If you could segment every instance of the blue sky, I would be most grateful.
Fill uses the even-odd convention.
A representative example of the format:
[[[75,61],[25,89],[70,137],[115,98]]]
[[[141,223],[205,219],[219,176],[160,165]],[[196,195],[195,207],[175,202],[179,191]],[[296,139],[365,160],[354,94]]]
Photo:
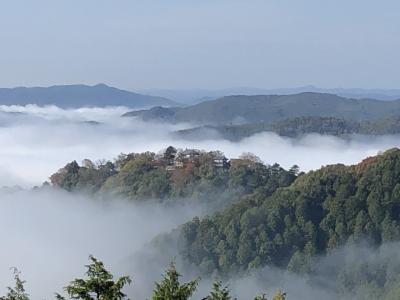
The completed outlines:
[[[0,87],[82,83],[93,84],[101,82],[129,89],[160,88],[223,88],[243,86],[269,88],[311,85],[327,87],[400,88],[400,1],[388,0],[324,0],[263,0],[196,0],[144,0],[140,1],[130,0],[2,0],[0,6]]]

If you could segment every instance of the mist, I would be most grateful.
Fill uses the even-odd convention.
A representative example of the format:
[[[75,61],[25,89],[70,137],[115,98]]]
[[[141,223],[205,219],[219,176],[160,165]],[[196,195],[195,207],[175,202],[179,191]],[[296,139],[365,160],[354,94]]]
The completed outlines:
[[[368,156],[375,155],[380,151],[400,145],[399,136],[382,136],[372,137],[354,136],[347,140],[331,136],[309,135],[295,139],[281,137],[273,133],[260,133],[236,142],[214,138],[197,140],[187,140],[177,137],[173,133],[178,130],[191,127],[191,124],[179,124],[175,125],[144,122],[134,118],[121,118],[120,116],[130,109],[122,107],[62,109],[55,106],[41,107],[34,105],[26,106],[0,106],[0,154],[2,158],[0,162],[0,186],[11,186],[16,185],[27,187],[42,184],[53,173],[70,161],[75,160],[79,162],[86,158],[96,161],[100,159],[112,160],[121,153],[141,152],[148,151],[157,152],[171,145],[180,148],[194,148],[206,150],[222,150],[228,158],[234,158],[245,152],[252,152],[268,164],[278,163],[287,169],[296,163],[304,171],[316,169],[324,165],[335,163],[354,164]]]
[[[160,233],[168,232],[173,228],[197,215],[202,215],[202,210],[192,203],[190,207],[182,204],[166,207],[149,202],[139,204],[113,198],[112,201],[94,199],[82,195],[69,193],[51,188],[37,190],[0,192],[0,234],[3,238],[0,260],[0,294],[4,294],[7,285],[13,285],[11,267],[17,267],[22,273],[22,277],[27,281],[26,288],[31,295],[32,299],[54,298],[54,292],[63,292],[62,287],[77,277],[83,277],[88,258],[91,254],[104,261],[106,265],[116,276],[128,273],[133,277],[134,282],[133,287],[139,292],[144,292],[136,283],[136,276],[140,277],[144,272],[133,267],[127,268],[127,261],[134,262],[135,254]]]
[[[379,248],[365,242],[355,243],[349,242],[344,246],[329,253],[325,256],[315,257],[312,262],[313,268],[311,274],[298,275],[283,270],[268,266],[258,270],[241,278],[231,280],[227,282],[234,295],[240,299],[252,299],[255,293],[264,293],[271,298],[275,290],[285,291],[290,299],[302,300],[317,299],[335,300],[340,299],[345,300],[360,299],[396,299],[390,297],[392,292],[399,288],[400,256],[398,250],[400,246],[400,242],[383,243]],[[351,282],[355,287],[350,290],[346,287],[351,273]],[[371,294],[371,288],[377,290]]]

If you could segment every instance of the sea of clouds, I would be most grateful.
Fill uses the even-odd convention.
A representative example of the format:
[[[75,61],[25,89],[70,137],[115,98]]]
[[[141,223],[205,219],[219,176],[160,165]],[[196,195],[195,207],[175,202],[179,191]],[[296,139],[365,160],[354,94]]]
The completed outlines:
[[[296,139],[286,138],[267,132],[254,135],[237,142],[233,142],[216,138],[193,140],[184,140],[173,134],[176,130],[190,128],[190,124],[173,125],[157,123],[146,123],[134,118],[122,118],[121,115],[130,109],[122,107],[98,108],[63,109],[53,106],[43,107],[29,105],[27,106],[0,106],[0,186],[19,185],[25,187],[42,184],[53,173],[70,161],[75,160],[79,162],[86,158],[95,161],[99,159],[112,159],[123,153],[150,151],[157,152],[171,145],[180,148],[195,148],[207,150],[221,150],[230,158],[237,157],[244,152],[252,152],[261,158],[265,163],[272,164],[276,162],[287,168],[297,163],[303,171],[319,168],[323,165],[337,163],[354,164],[367,157],[392,147],[400,146],[400,139],[396,136],[383,136],[375,137],[355,136],[349,140],[330,136],[309,135]]]

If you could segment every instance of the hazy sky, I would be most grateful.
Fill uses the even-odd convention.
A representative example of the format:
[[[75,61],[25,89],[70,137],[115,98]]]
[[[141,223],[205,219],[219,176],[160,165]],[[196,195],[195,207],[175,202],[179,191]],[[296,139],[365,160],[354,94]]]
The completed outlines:
[[[70,83],[104,83],[130,89],[153,88],[219,88],[245,86],[272,88],[279,87],[291,87],[311,84],[324,87],[400,88],[400,1],[396,0],[241,0],[144,0],[140,1],[130,0],[2,0],[0,6],[0,86],[5,87],[24,85],[46,85]]]

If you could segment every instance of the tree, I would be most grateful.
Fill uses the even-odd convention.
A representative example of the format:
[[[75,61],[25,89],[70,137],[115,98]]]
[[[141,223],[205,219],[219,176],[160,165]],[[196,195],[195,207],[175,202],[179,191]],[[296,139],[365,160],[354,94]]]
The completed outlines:
[[[175,263],[171,263],[169,267],[163,276],[163,280],[159,283],[155,283],[156,286],[153,292],[152,300],[185,300],[190,298],[195,291],[196,291],[199,279],[196,279],[187,283],[180,284],[179,279],[182,275],[177,272],[176,268]]]
[[[291,172],[292,174],[297,176],[300,172],[300,168],[299,166],[295,164],[295,165],[292,166],[289,170],[290,174]]]
[[[113,280],[113,276],[109,271],[104,268],[104,263],[89,255],[90,264],[86,265],[87,271],[86,270],[87,279],[74,279],[69,285],[64,288],[71,299],[96,300],[116,300],[125,299],[126,295],[122,291],[125,285],[131,283],[131,280],[129,276],[124,276],[115,281]],[[58,300],[65,300],[65,298],[58,294],[55,295]]]
[[[285,293],[280,290],[278,290],[273,297],[273,300],[285,300],[286,298],[286,293]]]
[[[90,159],[84,159],[82,162],[82,166],[86,168],[93,169],[95,169],[96,166],[95,165]]]
[[[222,283],[221,281],[217,281],[213,283],[213,287],[211,292],[209,293],[211,294],[202,300],[230,300],[233,298],[230,296],[230,292],[227,286],[223,287],[222,288]]]
[[[74,162],[69,163],[58,171],[52,175],[50,176],[50,180],[53,185],[56,186],[60,187],[68,191],[72,191],[75,188],[79,181],[79,173],[80,167],[76,161],[72,161]]]
[[[170,146],[165,150],[164,154],[164,158],[167,163],[173,163],[173,161],[175,158],[177,153],[177,149],[172,146]]]
[[[266,294],[259,294],[261,295],[257,295],[254,299],[255,300],[267,300]]]
[[[15,286],[14,288],[10,287],[7,288],[8,292],[6,296],[0,297],[0,300],[29,300],[29,294],[26,293],[24,287],[25,281],[21,280],[20,276],[20,272],[16,268],[12,268],[14,274]]]
[[[248,152],[243,152],[239,157],[239,159],[244,160],[246,160],[250,162],[255,163],[262,164],[262,160],[259,157],[252,153]]]

